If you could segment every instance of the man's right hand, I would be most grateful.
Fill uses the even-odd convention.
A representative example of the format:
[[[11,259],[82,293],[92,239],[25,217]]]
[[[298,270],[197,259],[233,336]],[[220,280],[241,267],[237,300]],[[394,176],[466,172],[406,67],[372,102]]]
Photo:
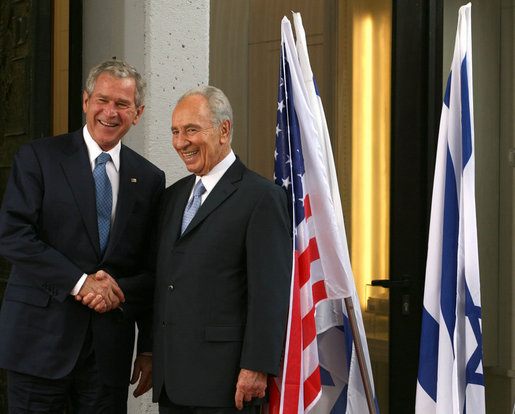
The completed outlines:
[[[75,298],[90,308],[100,313],[104,313],[116,308],[125,301],[124,294],[113,277],[101,269],[97,273],[88,275],[78,294]]]

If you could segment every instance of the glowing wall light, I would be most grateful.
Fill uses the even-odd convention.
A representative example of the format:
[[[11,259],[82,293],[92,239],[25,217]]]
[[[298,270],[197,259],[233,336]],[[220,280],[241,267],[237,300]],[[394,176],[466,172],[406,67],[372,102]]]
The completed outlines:
[[[351,227],[352,235],[351,258],[361,304],[366,307],[365,287],[373,279],[388,278],[389,266],[389,210],[390,188],[390,93],[391,11],[376,1],[377,7],[371,12],[370,4],[364,6],[355,1],[355,10],[353,22],[353,67],[352,86],[353,90],[352,109],[352,174]]]

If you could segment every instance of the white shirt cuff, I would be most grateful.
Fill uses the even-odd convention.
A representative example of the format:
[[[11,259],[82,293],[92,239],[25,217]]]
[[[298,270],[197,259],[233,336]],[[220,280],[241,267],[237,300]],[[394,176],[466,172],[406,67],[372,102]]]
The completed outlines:
[[[83,274],[76,284],[72,290],[70,294],[74,296],[76,296],[79,292],[83,285],[88,275],[87,274]]]

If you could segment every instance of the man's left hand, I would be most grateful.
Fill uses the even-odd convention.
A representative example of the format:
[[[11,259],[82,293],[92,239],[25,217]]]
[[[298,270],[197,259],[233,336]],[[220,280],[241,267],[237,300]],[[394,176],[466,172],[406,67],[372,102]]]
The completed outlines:
[[[243,401],[249,402],[253,397],[261,398],[265,397],[265,392],[267,385],[267,374],[261,372],[253,371],[245,369],[241,369],[239,375],[236,387],[235,400],[235,404],[238,410],[243,409]]]
[[[152,356],[148,355],[138,355],[134,363],[134,368],[132,377],[130,383],[135,384],[139,378],[139,382],[133,393],[134,397],[138,397],[142,395],[148,391],[152,386]]]

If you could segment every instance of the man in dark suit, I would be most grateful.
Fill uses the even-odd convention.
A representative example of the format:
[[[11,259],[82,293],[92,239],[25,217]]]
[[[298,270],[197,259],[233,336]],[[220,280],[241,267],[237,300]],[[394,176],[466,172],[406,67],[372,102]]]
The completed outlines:
[[[232,122],[232,109],[225,95],[217,88],[206,86],[190,90],[179,101],[172,115],[173,146],[192,174],[166,189],[160,209],[156,276],[154,352],[154,400],[160,402],[160,413],[232,413],[237,412],[258,413],[264,400],[268,375],[279,375],[288,308],[292,253],[291,225],[284,190],[246,168],[231,150]],[[200,206],[195,214],[195,205]]]
[[[13,265],[0,314],[0,367],[8,370],[9,413],[61,413],[70,402],[74,413],[117,414],[126,412],[136,321],[138,325],[138,355],[134,367],[132,382],[140,381],[134,395],[140,395],[151,387],[152,297],[154,287],[152,269],[147,249],[158,201],[164,189],[164,173],[152,164],[120,142],[129,129],[138,122],[143,111],[144,81],[132,66],[120,61],[107,61],[90,70],[83,98],[86,127],[73,133],[35,140],[22,147],[15,157],[0,216],[0,251]]]

